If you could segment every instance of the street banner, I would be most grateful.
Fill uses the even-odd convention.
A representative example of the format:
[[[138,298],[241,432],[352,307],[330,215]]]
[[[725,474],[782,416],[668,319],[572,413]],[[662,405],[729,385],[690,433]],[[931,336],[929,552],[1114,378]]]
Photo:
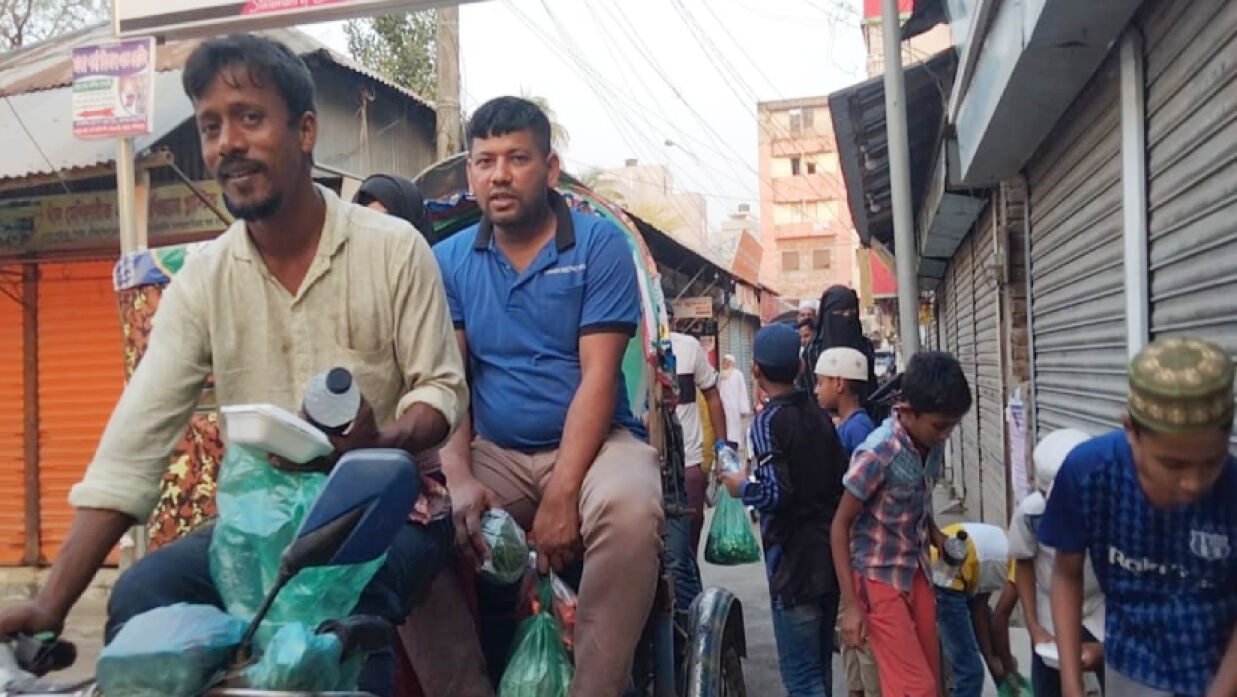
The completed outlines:
[[[114,0],[114,33],[121,38],[136,35],[177,36],[212,35],[351,18],[370,15],[405,12],[452,4],[463,4],[449,0],[176,0]]]
[[[142,135],[150,132],[154,101],[155,40],[148,37],[75,48],[72,57],[73,78],[72,91],[73,132],[76,138],[112,138]]]

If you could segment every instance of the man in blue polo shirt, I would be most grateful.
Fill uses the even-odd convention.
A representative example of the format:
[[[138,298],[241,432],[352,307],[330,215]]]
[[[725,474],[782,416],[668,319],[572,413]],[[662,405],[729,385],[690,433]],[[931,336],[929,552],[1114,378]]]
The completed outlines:
[[[473,410],[441,453],[462,551],[475,561],[488,554],[480,530],[479,516],[489,507],[506,508],[532,535],[542,570],[584,556],[575,639],[576,670],[570,693],[576,697],[618,697],[628,683],[634,651],[653,600],[658,572],[662,515],[659,459],[630,408],[620,368],[621,357],[641,318],[640,297],[632,252],[621,231],[599,217],[571,211],[551,188],[559,173],[559,157],[550,148],[550,123],[537,106],[523,99],[503,96],[480,107],[468,123],[468,180],[485,216],[480,223],[435,247],[461,352],[467,359]]]
[[[1040,542],[1056,549],[1051,595],[1063,695],[1082,697],[1082,634],[1083,556],[1088,552],[1098,580],[1105,593],[1105,694],[1127,697],[1232,697],[1237,691],[1237,555],[1233,552],[1237,541],[1237,462],[1228,452],[1233,420],[1234,367],[1230,357],[1219,347],[1198,339],[1172,338],[1156,340],[1140,352],[1129,366],[1129,405],[1123,428],[1074,447],[1057,475],[1039,529]]]

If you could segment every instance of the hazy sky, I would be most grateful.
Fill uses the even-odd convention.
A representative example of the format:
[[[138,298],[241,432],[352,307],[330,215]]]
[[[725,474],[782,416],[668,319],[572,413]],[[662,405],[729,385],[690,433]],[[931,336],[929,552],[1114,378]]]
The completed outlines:
[[[564,166],[576,172],[591,166],[618,167],[628,158],[670,165],[677,190],[705,193],[713,227],[740,202],[758,202],[756,101],[823,95],[863,79],[865,52],[859,26],[860,0],[488,0],[461,6],[461,53],[465,111],[470,111],[489,98],[505,94],[527,94],[545,97],[571,135]],[[347,51],[341,24],[320,24],[303,28],[340,51]]]

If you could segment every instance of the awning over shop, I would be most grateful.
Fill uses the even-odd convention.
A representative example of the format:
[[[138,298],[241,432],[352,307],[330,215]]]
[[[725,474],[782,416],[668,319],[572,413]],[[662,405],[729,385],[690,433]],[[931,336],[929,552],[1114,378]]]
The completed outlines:
[[[829,95],[829,103],[835,129],[842,172],[846,183],[850,208],[855,227],[863,244],[870,247],[876,241],[894,252],[893,227],[885,112],[885,97],[883,77],[879,76]],[[921,63],[905,67],[905,77],[913,209],[918,210],[922,202],[945,126],[944,116],[957,63],[954,51],[949,49]]]

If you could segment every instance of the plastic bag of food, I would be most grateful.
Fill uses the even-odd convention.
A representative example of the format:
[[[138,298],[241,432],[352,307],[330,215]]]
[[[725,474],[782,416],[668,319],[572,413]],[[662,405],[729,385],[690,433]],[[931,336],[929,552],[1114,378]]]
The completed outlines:
[[[705,561],[718,565],[736,565],[759,562],[761,558],[760,546],[752,530],[751,522],[745,508],[741,502],[733,497],[723,488],[719,488],[717,504],[706,542],[705,553]]]
[[[522,622],[517,631],[514,643],[515,648],[499,683],[498,697],[565,697],[569,690],[573,674],[573,665],[561,638],[562,627],[548,609],[552,607],[554,592],[550,578],[546,576],[538,579],[537,584],[538,593],[537,610],[532,616]]]
[[[523,612],[532,617],[541,611],[540,586],[543,579],[548,580],[552,594],[550,610],[561,626],[561,636],[564,645],[569,652],[574,652],[574,632],[578,603],[578,595],[557,573],[551,570],[545,578],[536,572],[535,553],[530,553],[528,573],[521,591]]]
[[[217,490],[218,517],[210,546],[211,576],[228,612],[246,621],[253,617],[277,579],[282,551],[292,542],[299,527],[325,483],[327,474],[287,471],[272,466],[264,453],[243,446],[229,445],[225,453]],[[326,620],[349,616],[361,593],[386,557],[364,564],[303,569],[283,588],[263,624],[256,643],[261,650],[283,623],[298,622],[314,629]]]
[[[113,641],[102,649],[97,665],[96,678],[100,690],[110,697],[192,697],[210,685],[227,667],[246,630],[246,622],[212,606],[183,603],[154,609],[133,617],[120,630]]]
[[[998,693],[999,697],[1032,697],[1033,692],[1029,681],[1019,673],[1012,673],[1002,683],[998,689]]]
[[[501,509],[490,509],[485,512],[481,521],[482,534],[492,556],[481,566],[479,573],[488,580],[497,584],[506,585],[518,583],[524,575],[529,552],[524,531],[509,513]]]
[[[322,692],[355,688],[363,662],[363,655],[356,654],[343,661],[341,643],[336,635],[331,633],[317,634],[301,623],[290,623],[282,626],[271,639],[258,662],[245,669],[244,676],[247,684],[252,689],[306,692]]]

